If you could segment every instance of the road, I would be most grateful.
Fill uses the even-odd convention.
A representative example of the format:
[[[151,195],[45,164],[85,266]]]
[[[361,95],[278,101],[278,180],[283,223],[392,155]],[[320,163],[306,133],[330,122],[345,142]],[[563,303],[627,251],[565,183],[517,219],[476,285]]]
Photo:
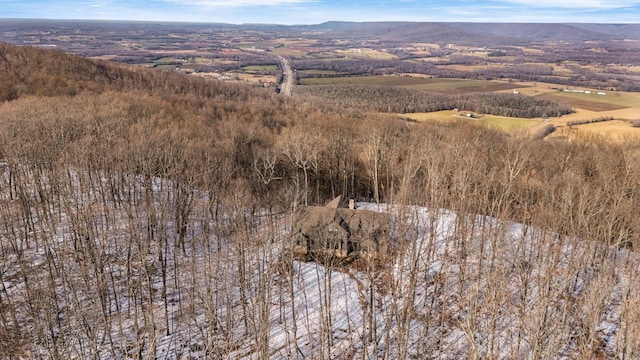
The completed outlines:
[[[286,96],[291,96],[293,86],[294,78],[294,74],[289,62],[285,57],[279,56],[280,61],[283,73],[283,77],[281,87],[280,93],[284,94]]]

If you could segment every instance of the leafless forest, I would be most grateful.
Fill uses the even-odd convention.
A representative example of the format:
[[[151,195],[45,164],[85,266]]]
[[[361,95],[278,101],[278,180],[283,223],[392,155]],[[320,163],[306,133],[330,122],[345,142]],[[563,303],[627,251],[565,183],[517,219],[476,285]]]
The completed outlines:
[[[0,271],[0,351],[5,358],[67,359],[72,358],[198,358],[219,359],[252,358],[368,359],[375,358],[634,359],[640,357],[640,266],[636,252],[640,245],[640,143],[633,139],[614,143],[599,137],[583,137],[574,141],[544,140],[523,133],[509,134],[468,123],[409,123],[394,117],[340,107],[308,97],[283,97],[260,89],[84,59],[62,53],[0,44]],[[287,234],[301,206],[324,203],[338,195],[353,196],[365,206],[394,213],[391,253],[375,262],[307,263],[293,259]]]

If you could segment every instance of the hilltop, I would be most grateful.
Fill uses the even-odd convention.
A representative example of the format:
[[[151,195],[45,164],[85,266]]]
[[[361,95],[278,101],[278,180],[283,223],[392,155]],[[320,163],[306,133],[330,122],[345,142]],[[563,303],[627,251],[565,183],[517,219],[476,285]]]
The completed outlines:
[[[264,88],[84,58],[56,51],[0,44],[0,89],[5,89],[0,104],[0,348],[5,356],[24,358],[280,358],[284,357],[495,358],[592,358],[640,355],[638,311],[640,295],[637,250],[640,245],[640,195],[638,191],[640,143],[631,139],[614,143],[598,136],[578,137],[571,141],[547,140],[524,133],[508,133],[466,121],[413,123],[357,105],[348,109],[310,96],[286,97]],[[356,198],[361,209],[389,212],[393,220],[387,239],[390,252],[375,262],[303,262],[292,257],[290,231],[305,205],[319,205],[339,195]]]

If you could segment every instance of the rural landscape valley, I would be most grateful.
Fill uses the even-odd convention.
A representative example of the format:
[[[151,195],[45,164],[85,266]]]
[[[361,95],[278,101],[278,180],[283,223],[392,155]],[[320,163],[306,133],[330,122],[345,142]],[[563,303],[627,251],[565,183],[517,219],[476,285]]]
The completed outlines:
[[[640,353],[640,24],[363,21],[332,21],[311,25],[285,25],[142,21],[0,19],[0,359],[638,359]]]

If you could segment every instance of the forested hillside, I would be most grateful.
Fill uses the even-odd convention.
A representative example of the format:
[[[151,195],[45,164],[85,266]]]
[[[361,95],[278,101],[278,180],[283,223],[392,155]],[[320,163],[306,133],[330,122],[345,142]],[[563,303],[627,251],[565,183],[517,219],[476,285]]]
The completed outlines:
[[[286,279],[298,270],[287,251],[287,230],[301,205],[323,203],[338,195],[394,206],[411,205],[456,211],[460,216],[445,235],[424,223],[422,233],[408,226],[398,233],[397,255],[418,236],[436,235],[455,249],[441,256],[455,258],[460,284],[422,268],[424,278],[410,278],[414,291],[392,306],[384,319],[373,319],[376,293],[394,299],[394,291],[405,288],[390,267],[379,273],[374,266],[354,277],[368,286],[370,300],[360,320],[370,332],[377,320],[390,325],[358,338],[364,348],[377,349],[377,342],[406,341],[380,350],[390,357],[406,357],[410,325],[419,320],[425,332],[438,327],[414,352],[417,357],[448,341],[459,349],[449,356],[496,357],[505,341],[474,343],[474,332],[503,314],[494,295],[501,286],[488,285],[475,277],[512,274],[522,281],[521,300],[510,304],[526,313],[531,300],[527,283],[537,283],[540,298],[565,317],[546,315],[547,306],[536,307],[538,324],[521,323],[507,338],[519,341],[509,351],[512,357],[537,358],[580,354],[582,358],[620,355],[632,359],[640,354],[637,321],[639,300],[631,254],[640,247],[640,144],[636,141],[613,143],[595,136],[571,141],[534,139],[525,134],[508,134],[462,122],[417,124],[363,110],[343,110],[334,104],[301,98],[287,98],[259,89],[88,60],[63,53],[4,45],[0,45],[0,347],[5,355],[25,358],[111,357],[160,358],[162,349],[184,349],[208,358],[276,357],[280,354],[270,346],[271,317],[280,319],[295,357],[298,339],[283,319],[305,302]],[[309,325],[304,353],[309,356],[348,356],[362,350],[333,343],[331,315],[326,315],[318,333]],[[523,241],[534,232],[541,246],[534,251],[516,249],[497,251],[504,228],[491,221],[475,223],[476,214],[523,224]],[[604,336],[596,326],[616,287],[616,333]],[[458,302],[447,305],[434,300],[428,315],[420,315],[407,304],[418,298],[427,307],[431,298],[415,289],[423,286]],[[553,288],[544,272],[576,281]],[[448,339],[445,327],[460,329],[462,341]],[[440,307],[478,317],[458,317],[439,311]],[[281,300],[280,313],[269,307],[277,293]],[[492,253],[475,241],[492,241]],[[598,306],[594,321],[585,304]],[[395,325],[408,332],[398,340]],[[502,261],[485,263],[490,255]],[[380,89],[361,89],[365,95]],[[184,343],[174,343],[176,333]]]
[[[620,205],[634,206],[637,200],[633,175],[636,170],[634,143],[612,144],[600,139],[587,139],[578,142],[536,141],[464,124],[408,124],[400,120],[367,112],[350,113],[318,102],[292,101],[258,89],[163,72],[135,70],[112,64],[91,61],[57,52],[2,45],[3,89],[23,87],[21,98],[4,104],[2,110],[3,159],[10,164],[73,164],[161,177],[183,175],[199,183],[218,182],[226,189],[230,184],[247,186],[255,198],[272,197],[288,208],[294,201],[319,204],[337,195],[393,202],[403,189],[407,160],[433,153],[447,165],[438,171],[443,180],[433,183],[420,160],[410,181],[417,189],[435,191],[423,201],[451,208],[463,205],[467,211],[507,217],[518,220],[536,210],[562,225],[562,231],[581,236],[600,228],[596,223],[570,223],[586,211],[598,214],[615,210],[613,226],[603,225],[608,241],[634,243],[638,232],[635,214]],[[418,111],[431,111],[429,97],[420,103],[410,90],[360,87],[346,88],[336,97],[344,106],[346,101],[379,101],[373,111],[395,111],[415,101]],[[576,209],[572,217],[566,202],[557,194],[573,190],[572,198],[584,191],[589,197],[602,196],[596,207]],[[62,89],[45,91],[44,84],[66,83]],[[474,106],[486,106],[493,100],[480,98]],[[289,192],[289,200],[273,194]],[[346,95],[352,90],[358,90],[363,96]],[[463,107],[460,98],[450,105]],[[398,100],[409,93],[411,101]],[[330,87],[331,91],[340,91],[341,87]],[[384,99],[390,99],[384,110]],[[540,226],[551,226],[546,220]]]
[[[263,99],[270,95],[262,91],[253,92],[249,87],[240,87],[234,84],[210,83],[201,78],[184,76],[180,74],[168,72],[147,71],[139,67],[127,67],[104,61],[88,59],[53,50],[45,51],[31,47],[20,47],[0,42],[0,81],[2,85],[0,92],[0,101],[13,100],[25,95],[52,96],[76,95],[83,92],[96,93],[107,91],[133,91],[162,96],[188,95],[189,97],[226,98],[234,100],[242,98]]]

